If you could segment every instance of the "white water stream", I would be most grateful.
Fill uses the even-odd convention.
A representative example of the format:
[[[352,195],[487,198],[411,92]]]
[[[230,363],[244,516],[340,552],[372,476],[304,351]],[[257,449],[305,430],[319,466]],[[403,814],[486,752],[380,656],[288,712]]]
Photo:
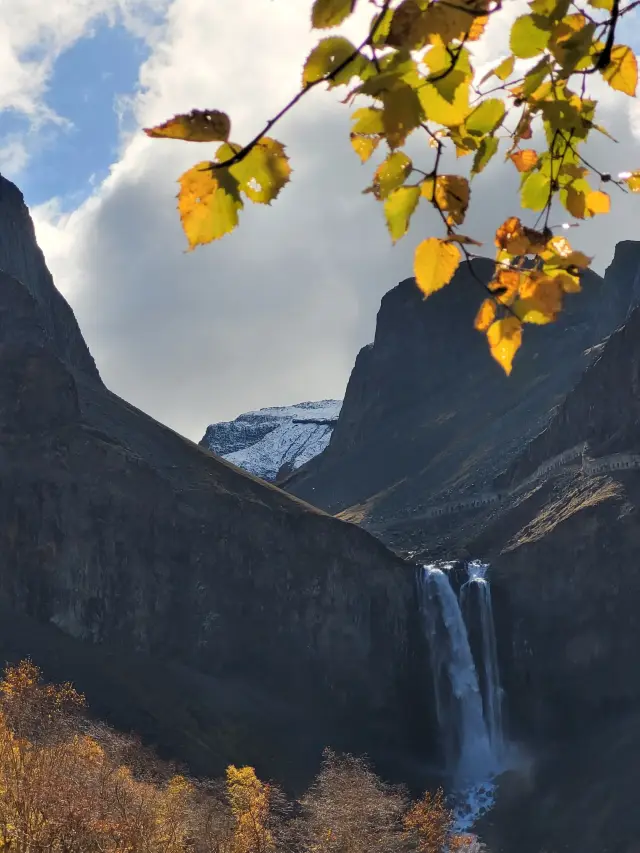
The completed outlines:
[[[451,584],[446,566],[426,565],[418,575],[421,611],[430,651],[434,682],[436,713],[447,771],[450,776],[458,830],[465,831],[493,803],[494,779],[504,766],[506,755],[502,715],[503,693],[500,685],[490,586],[486,576],[487,565],[474,561],[467,566],[468,580],[463,583],[457,596]],[[475,661],[469,638],[471,625],[477,625],[478,643]],[[479,661],[480,674],[475,662]]]

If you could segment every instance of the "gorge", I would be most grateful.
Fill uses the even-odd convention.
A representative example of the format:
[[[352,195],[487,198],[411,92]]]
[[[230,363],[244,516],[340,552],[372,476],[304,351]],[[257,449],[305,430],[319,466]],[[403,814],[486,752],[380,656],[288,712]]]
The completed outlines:
[[[53,286],[18,188],[0,177],[0,544],[0,662],[31,656],[50,679],[75,681],[98,713],[201,774],[219,774],[229,762],[249,764],[295,791],[315,773],[323,746],[369,755],[382,775],[417,789],[444,780],[453,794],[461,827],[491,803],[476,829],[493,853],[570,849],[627,853],[640,828],[633,806],[640,749],[640,682],[632,666],[640,640],[637,572],[640,435],[640,316],[638,304],[640,244],[620,243],[604,279],[590,272],[559,323],[533,330],[507,381],[471,328],[478,297],[463,268],[453,286],[424,303],[409,279],[383,297],[374,344],[360,352],[327,448],[272,485],[184,439],[107,391],[68,305]],[[479,274],[488,275],[488,262],[477,260]],[[583,801],[596,802],[585,816]]]

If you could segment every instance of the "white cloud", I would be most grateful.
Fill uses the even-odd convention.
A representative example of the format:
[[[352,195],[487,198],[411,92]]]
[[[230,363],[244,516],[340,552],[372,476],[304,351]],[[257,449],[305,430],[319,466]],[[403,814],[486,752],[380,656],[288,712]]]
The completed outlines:
[[[124,139],[121,153],[108,178],[80,208],[61,218],[52,204],[35,211],[39,238],[59,286],[72,303],[108,386],[138,406],[192,438],[200,438],[208,421],[226,419],[251,408],[342,395],[357,349],[373,337],[375,315],[381,294],[410,273],[413,248],[434,226],[429,215],[417,214],[410,235],[393,248],[383,225],[381,206],[359,192],[369,181],[371,166],[360,166],[348,143],[348,111],[332,95],[315,90],[272,131],[287,144],[294,170],[293,180],[272,207],[245,209],[239,230],[215,244],[184,255],[185,242],[175,208],[176,178],[185,168],[211,155],[210,147],[147,138],[138,132]],[[297,89],[301,63],[315,39],[308,26],[308,3],[278,0],[172,0],[164,31],[154,31],[152,54],[139,73],[144,91],[129,104],[138,126],[145,126],[194,107],[225,109],[232,115],[234,142],[250,139]],[[499,165],[481,176],[474,186],[469,232],[489,241],[499,219],[517,210],[516,178]],[[627,198],[610,218],[583,227],[577,242],[596,248],[599,269],[609,260],[616,239],[635,236]],[[612,130],[626,140],[618,155],[622,169],[633,165],[626,105],[605,91]],[[423,141],[415,140],[410,149],[421,162],[430,162]],[[491,45],[502,45],[507,29],[495,21]],[[596,142],[593,156],[612,157]],[[367,23],[372,9],[365,5],[363,19]]]

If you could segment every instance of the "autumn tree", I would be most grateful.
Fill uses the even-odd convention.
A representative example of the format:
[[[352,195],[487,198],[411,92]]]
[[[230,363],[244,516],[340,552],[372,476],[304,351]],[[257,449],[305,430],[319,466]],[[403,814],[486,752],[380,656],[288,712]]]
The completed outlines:
[[[408,849],[402,834],[402,819],[408,803],[406,794],[383,783],[375,774],[364,760],[350,755],[338,755],[326,749],[320,772],[306,795],[301,799],[303,829],[301,846],[309,853],[386,853]]]
[[[380,150],[384,153],[365,192],[381,203],[392,242],[403,238],[419,205],[431,206],[441,221],[442,235],[426,235],[415,251],[414,277],[425,298],[448,284],[462,261],[471,261],[479,241],[463,232],[474,178],[499,154],[520,176],[520,204],[526,215],[516,213],[495,229],[495,273],[489,285],[473,275],[485,292],[474,326],[485,335],[492,355],[509,374],[514,356],[521,344],[524,323],[545,324],[556,320],[566,296],[581,291],[581,273],[592,261],[553,226],[552,210],[563,209],[562,219],[583,220],[610,212],[610,190],[640,192],[640,171],[632,169],[613,176],[585,159],[584,145],[593,134],[610,135],[599,122],[590,83],[598,76],[613,89],[635,98],[638,73],[634,51],[618,39],[621,24],[638,0],[443,0],[315,0],[310,5],[311,25],[318,30],[335,30],[368,5],[374,12],[358,46],[336,32],[321,38],[304,62],[298,93],[248,142],[231,141],[231,118],[220,109],[195,110],[145,130],[149,136],[201,142],[221,142],[209,160],[202,161],[179,178],[178,208],[190,249],[224,236],[237,226],[245,201],[270,205],[290,179],[291,168],[284,144],[267,134],[313,87],[348,88],[342,103],[353,109],[350,142],[363,164]],[[494,66],[482,76],[477,71],[476,49],[491,38],[490,21],[518,1],[523,11],[510,28],[509,54],[497,57]],[[425,135],[424,162],[414,162],[402,148],[413,134]],[[444,172],[444,152],[453,151],[467,166],[458,173]]]

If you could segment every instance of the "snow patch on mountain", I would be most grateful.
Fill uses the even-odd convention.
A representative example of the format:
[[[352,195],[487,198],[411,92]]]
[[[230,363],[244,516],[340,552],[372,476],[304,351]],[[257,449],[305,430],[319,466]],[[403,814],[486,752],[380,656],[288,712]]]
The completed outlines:
[[[331,400],[313,402],[305,402],[290,406],[264,408],[243,414],[234,420],[209,425],[200,444],[238,466],[266,480],[274,481],[280,472],[289,472],[298,468],[323,451],[328,444],[343,401]]]

